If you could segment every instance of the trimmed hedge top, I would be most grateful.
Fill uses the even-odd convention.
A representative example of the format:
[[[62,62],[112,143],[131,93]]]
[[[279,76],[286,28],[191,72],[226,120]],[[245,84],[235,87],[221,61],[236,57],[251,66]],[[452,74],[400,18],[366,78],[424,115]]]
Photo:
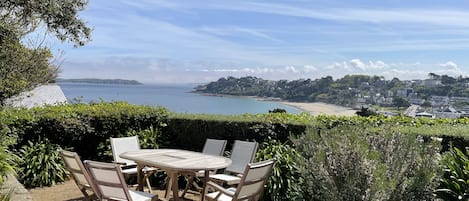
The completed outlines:
[[[151,126],[158,128],[164,126],[168,117],[169,113],[166,108],[161,107],[141,106],[133,105],[123,102],[113,102],[109,103],[64,105],[29,109],[12,109],[0,111],[0,116],[3,116],[4,124],[9,128],[8,132],[18,135],[18,143],[16,147],[20,147],[30,141],[36,142],[41,138],[48,138],[52,143],[61,145],[63,147],[73,147],[83,158],[95,158],[97,155],[97,148],[99,143],[103,142],[110,137],[125,133],[132,129],[137,130],[141,128],[147,128]]]
[[[76,151],[85,159],[97,159],[99,151],[98,147],[107,146],[106,140],[110,137],[121,136],[132,130],[137,131],[152,127],[158,130],[159,146],[164,147],[179,148],[193,150],[200,150],[206,138],[225,139],[231,142],[235,140],[247,140],[261,142],[273,139],[282,142],[288,141],[290,135],[302,135],[308,127],[320,130],[329,129],[342,125],[353,125],[369,127],[388,125],[399,127],[401,132],[431,136],[449,136],[459,138],[467,138],[469,129],[469,118],[453,119],[438,119],[399,117],[373,117],[313,116],[307,113],[296,114],[280,113],[229,115],[188,114],[170,113],[167,109],[160,107],[132,105],[124,102],[104,102],[95,104],[83,104],[63,105],[29,109],[10,109],[0,110],[0,130],[6,127],[7,132],[18,137],[16,148],[20,147],[30,141],[36,142],[43,138],[48,138],[51,142]],[[231,149],[229,143],[227,150]]]

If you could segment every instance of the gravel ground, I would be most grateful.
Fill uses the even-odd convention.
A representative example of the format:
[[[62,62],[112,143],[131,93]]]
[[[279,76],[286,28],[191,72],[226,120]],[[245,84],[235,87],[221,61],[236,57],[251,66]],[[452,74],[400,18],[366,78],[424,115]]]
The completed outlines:
[[[80,201],[85,199],[72,179],[63,183],[49,187],[30,189],[31,195],[34,201]],[[198,195],[188,194],[187,193],[185,201],[200,200]],[[157,193],[161,199],[164,195],[164,191],[158,190],[152,192]]]
[[[45,200],[54,201],[71,201],[84,200],[83,195],[79,190],[74,181],[70,180],[63,183],[49,187],[47,187],[31,189],[30,190],[31,195],[34,201],[47,201]]]

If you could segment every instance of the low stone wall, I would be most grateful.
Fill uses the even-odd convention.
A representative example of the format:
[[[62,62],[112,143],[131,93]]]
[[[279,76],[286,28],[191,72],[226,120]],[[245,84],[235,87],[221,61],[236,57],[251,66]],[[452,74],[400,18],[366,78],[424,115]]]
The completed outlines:
[[[14,175],[10,174],[8,174],[7,178],[3,185],[1,186],[0,191],[1,194],[5,194],[10,192],[13,191],[13,192],[12,196],[10,200],[13,201],[31,201],[33,200],[28,190],[26,190],[22,184],[18,181]]]

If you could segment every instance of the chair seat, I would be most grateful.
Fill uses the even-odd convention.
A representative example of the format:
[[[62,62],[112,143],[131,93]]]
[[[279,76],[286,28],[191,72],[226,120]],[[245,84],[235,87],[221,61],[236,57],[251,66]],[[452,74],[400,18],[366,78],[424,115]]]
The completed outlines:
[[[226,182],[226,184],[231,185],[237,184],[239,183],[241,179],[240,177],[226,174],[213,174],[215,175],[210,175],[210,178],[213,179],[220,180]]]
[[[139,191],[129,190],[129,193],[133,201],[154,201],[158,200],[158,196],[157,195],[144,192]]]
[[[213,181],[208,181],[206,185],[211,188],[216,192],[207,194],[206,195],[207,200],[225,201],[234,200],[243,200],[258,201],[263,192],[265,183],[271,173],[274,162],[273,160],[268,160],[257,163],[251,163],[247,164],[239,183],[236,188],[229,188],[227,189]],[[228,176],[218,174],[220,175],[214,175],[211,177],[223,177],[230,178],[234,179],[235,176],[226,175]]]
[[[137,168],[135,167],[133,168],[122,169],[122,173],[125,174],[136,174],[137,172]]]
[[[136,174],[137,172],[137,168],[135,167],[133,168],[122,169],[122,173],[127,174]],[[157,170],[157,168],[149,167],[145,167],[141,170],[145,173],[155,171]]]
[[[233,199],[233,197],[228,196],[224,194],[222,194],[217,198],[219,199],[214,199],[221,193],[217,191],[215,192],[209,193],[205,196],[210,199],[209,200],[226,201],[232,201]],[[231,188],[227,189],[227,190],[232,192],[235,193],[236,189],[237,188]]]
[[[200,171],[195,172],[196,177],[204,177],[205,175],[205,171],[204,170],[200,170]],[[215,173],[215,171],[209,171],[209,175],[214,175]]]

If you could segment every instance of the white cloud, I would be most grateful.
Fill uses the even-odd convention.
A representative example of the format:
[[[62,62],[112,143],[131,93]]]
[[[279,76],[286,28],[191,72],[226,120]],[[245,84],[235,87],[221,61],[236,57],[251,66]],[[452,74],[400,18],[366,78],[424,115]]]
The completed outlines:
[[[388,65],[382,61],[379,60],[375,62],[371,61],[369,61],[369,67],[373,69],[380,69],[388,67],[390,65]]]
[[[287,16],[336,21],[355,22],[367,22],[379,24],[390,23],[402,23],[425,24],[444,26],[448,26],[469,27],[469,22],[465,19],[469,18],[469,12],[453,9],[400,9],[376,9],[372,8],[368,9],[360,8],[341,8],[317,9],[317,7],[310,8],[297,6],[291,6],[291,4],[263,3],[250,2],[245,3],[231,4],[210,4],[209,8],[216,9],[236,10],[241,11],[273,14]]]
[[[417,64],[411,62],[407,63],[399,62],[388,64],[380,60],[365,62],[359,59],[353,59],[348,61],[336,62],[328,66],[324,65],[311,65],[263,66],[253,66],[229,63],[200,60],[195,61],[189,60],[184,61],[171,59],[157,59],[141,57],[110,57],[105,59],[97,61],[85,61],[75,62],[65,61],[62,67],[62,72],[59,77],[66,78],[111,78],[134,79],[146,83],[204,83],[216,80],[222,77],[232,76],[236,77],[251,76],[260,77],[264,79],[278,80],[283,79],[291,80],[303,78],[308,78],[315,79],[326,76],[332,76],[336,79],[349,74],[381,75],[388,79],[395,77],[403,80],[418,79],[426,79],[430,71],[413,67]],[[452,61],[441,64],[425,65],[433,68],[444,67],[443,69],[431,71],[441,75],[459,76],[460,75],[467,76],[468,74],[460,69],[458,65]],[[173,67],[178,65],[178,69]],[[422,65],[418,61],[418,65]]]
[[[254,37],[271,41],[276,42],[284,42],[267,34],[259,30],[234,26],[214,27],[203,26],[200,30],[214,35],[225,36],[243,36]]]
[[[127,4],[140,9],[170,9],[187,12],[200,9],[207,10],[222,10],[246,12],[270,14],[293,17],[298,17],[336,21],[353,22],[368,22],[377,24],[390,23],[402,23],[425,24],[447,26],[469,27],[469,21],[465,20],[469,18],[469,13],[461,8],[412,8],[411,6],[398,8],[367,8],[339,5],[334,8],[326,4],[322,5],[321,3],[311,1],[296,5],[290,2],[282,3],[270,3],[271,1],[264,2],[246,1],[225,1],[221,3],[215,0],[207,1],[203,4],[196,1],[182,1],[180,2],[172,0],[147,0],[138,2],[130,1],[123,1]],[[326,8],[317,9],[326,6]]]
[[[385,77],[387,79],[391,79],[395,77],[400,79],[401,80],[423,79],[426,79],[428,74],[428,72],[420,70],[407,70],[395,69],[391,69],[381,73],[381,75]]]
[[[303,71],[306,73],[314,72],[318,70],[315,66],[311,65],[306,65],[303,67]]]
[[[350,61],[336,62],[328,66],[326,66],[326,69],[340,69],[352,71],[355,70],[366,71],[373,70],[377,70],[387,68],[391,66],[393,66],[396,64],[387,64],[384,62],[380,60],[376,61],[370,61],[367,63],[365,63],[359,59],[351,59]]]
[[[348,64],[348,62],[344,62],[346,61],[342,62],[334,62],[333,64],[326,66],[326,69],[331,70],[340,70],[344,69],[346,70],[350,70],[350,68]]]
[[[298,72],[294,66],[286,66],[285,69],[286,73],[287,72],[297,73]]]
[[[412,64],[413,67],[420,66],[422,64],[419,62],[414,62],[416,63]]]
[[[354,68],[362,70],[366,70],[366,65],[359,59],[353,59],[349,61],[350,65]]]
[[[441,64],[439,64],[439,66],[445,69],[450,70],[459,70],[458,65],[455,63],[451,61],[448,61],[448,62]]]

